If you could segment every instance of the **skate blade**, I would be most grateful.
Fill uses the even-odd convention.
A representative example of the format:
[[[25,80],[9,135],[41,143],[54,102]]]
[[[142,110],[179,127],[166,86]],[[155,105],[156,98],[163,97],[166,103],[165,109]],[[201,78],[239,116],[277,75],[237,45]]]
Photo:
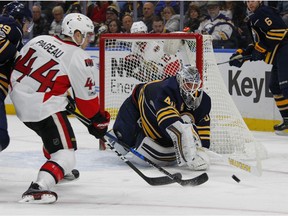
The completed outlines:
[[[21,200],[17,201],[20,203],[38,204],[51,204],[57,201],[57,199],[54,195],[50,194],[43,194],[40,199],[34,199],[34,196],[33,195],[29,195],[23,196]]]
[[[275,131],[275,134],[281,136],[288,136],[288,128],[287,130],[279,131]]]

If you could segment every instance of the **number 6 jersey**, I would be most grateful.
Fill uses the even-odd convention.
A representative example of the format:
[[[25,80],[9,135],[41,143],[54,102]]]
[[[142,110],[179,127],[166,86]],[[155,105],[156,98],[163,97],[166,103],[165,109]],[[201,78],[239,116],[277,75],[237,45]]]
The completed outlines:
[[[96,83],[95,74],[97,69],[93,61],[85,51],[72,42],[68,42],[52,36],[38,36],[27,43],[21,50],[13,71],[12,71],[9,89],[9,95],[16,109],[17,115],[22,122],[36,122],[42,120],[55,113],[64,110],[68,102],[66,98],[69,89],[71,88],[75,97],[76,104],[80,112],[87,118],[91,118],[99,111],[98,90],[98,83]]]

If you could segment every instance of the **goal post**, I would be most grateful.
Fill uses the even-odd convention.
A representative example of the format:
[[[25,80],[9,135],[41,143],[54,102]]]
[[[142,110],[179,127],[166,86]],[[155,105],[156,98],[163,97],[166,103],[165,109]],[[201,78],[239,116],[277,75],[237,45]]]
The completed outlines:
[[[183,65],[195,65],[198,69],[201,76],[204,91],[211,97],[212,106],[210,114],[211,120],[211,144],[210,149],[220,154],[226,154],[235,156],[244,159],[249,159],[266,158],[267,154],[265,148],[261,143],[257,142],[248,128],[230,95],[220,73],[213,50],[212,41],[211,37],[195,33],[170,33],[166,34],[102,34],[100,37],[99,54],[100,105],[102,110],[106,110],[110,112],[112,120],[116,118],[119,108],[124,101],[130,94],[136,84],[164,78],[169,76],[173,76],[181,69]],[[176,53],[164,53],[165,48],[171,44],[178,44],[181,40],[181,47],[175,49]]]

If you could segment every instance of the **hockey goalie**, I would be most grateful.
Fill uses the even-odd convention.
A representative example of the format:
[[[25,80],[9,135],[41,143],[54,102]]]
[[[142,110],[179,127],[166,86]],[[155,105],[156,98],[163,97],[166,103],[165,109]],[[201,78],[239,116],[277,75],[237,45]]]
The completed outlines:
[[[209,168],[210,161],[208,156],[202,148],[210,148],[210,119],[209,115],[211,107],[211,99],[203,90],[199,73],[196,67],[190,66],[188,67],[183,67],[176,75],[166,79],[139,84],[134,89],[132,95],[125,100],[120,109],[113,128],[113,132],[118,139],[135,149],[147,158],[156,163],[163,166],[178,164],[180,166],[187,166],[193,170],[205,170]],[[119,144],[114,142],[116,149],[124,155],[128,152]],[[104,138],[109,141],[109,136]]]

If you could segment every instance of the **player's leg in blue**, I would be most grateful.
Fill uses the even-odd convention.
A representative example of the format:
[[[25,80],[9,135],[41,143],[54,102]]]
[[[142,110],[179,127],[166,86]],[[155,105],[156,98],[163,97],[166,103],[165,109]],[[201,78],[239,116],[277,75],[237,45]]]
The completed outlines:
[[[137,135],[142,131],[141,124],[139,121],[140,117],[139,111],[133,101],[132,97],[130,95],[124,102],[120,108],[117,117],[113,126],[113,130],[118,139],[122,141],[131,147],[136,147]]]
[[[0,92],[0,123],[1,121],[0,128],[0,152],[4,150],[9,145],[10,139],[8,133],[7,124],[7,120],[5,106],[4,102],[5,98],[5,97],[1,91]]]
[[[275,66],[273,66],[271,73],[270,82],[269,86],[270,90],[273,95],[276,105],[283,119],[281,123],[274,126],[275,133],[279,135],[284,135],[288,136],[288,77],[286,62],[288,60],[281,60],[281,58],[278,58],[279,61],[278,64],[279,67]],[[283,65],[286,66],[286,67],[283,67]]]

